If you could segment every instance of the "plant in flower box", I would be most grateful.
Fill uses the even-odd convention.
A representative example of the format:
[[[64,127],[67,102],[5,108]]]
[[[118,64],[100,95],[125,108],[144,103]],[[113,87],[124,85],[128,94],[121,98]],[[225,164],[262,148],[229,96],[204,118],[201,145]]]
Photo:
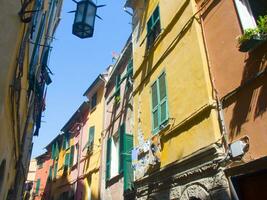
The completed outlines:
[[[257,21],[257,28],[246,29],[244,32],[244,34],[238,37],[239,49],[239,51],[244,52],[252,51],[253,50],[258,46],[263,43],[267,40],[267,15],[265,16],[260,16],[258,20]]]

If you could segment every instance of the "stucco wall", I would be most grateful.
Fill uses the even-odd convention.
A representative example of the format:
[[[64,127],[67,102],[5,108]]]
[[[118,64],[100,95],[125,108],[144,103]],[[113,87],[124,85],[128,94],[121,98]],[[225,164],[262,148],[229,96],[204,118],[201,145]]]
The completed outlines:
[[[218,140],[220,136],[219,126],[217,120],[217,114],[215,110],[203,112],[182,127],[179,127],[180,124],[206,105],[212,105],[212,90],[202,37],[201,28],[198,22],[190,19],[197,10],[195,2],[186,0],[182,1],[171,0],[167,2],[163,0],[161,1],[150,1],[148,6],[140,17],[141,28],[141,32],[139,40],[133,44],[134,48],[134,97],[135,145],[138,145],[138,127],[141,123],[141,128],[145,139],[152,138],[151,99],[151,85],[159,76],[164,70],[166,74],[169,116],[169,127],[161,132],[162,137],[161,140],[162,146],[161,167],[165,166],[175,161],[185,157]],[[146,52],[146,42],[142,43],[146,36],[146,23],[155,7],[159,2],[160,15],[162,32],[154,44],[152,49]]]
[[[214,81],[216,89],[220,98],[222,98],[236,88],[245,84],[254,77],[261,71],[266,69],[267,63],[266,57],[267,47],[266,43],[249,53],[243,53],[238,50],[237,37],[242,34],[242,30],[237,12],[233,0],[226,0],[224,1],[214,1],[202,14],[204,31],[209,59],[211,71]],[[267,143],[266,135],[267,127],[266,128],[267,114],[266,112],[267,108],[266,100],[267,88],[266,75],[251,81],[238,92],[232,95],[223,102],[225,116],[228,133],[229,143],[245,136],[249,138],[249,151],[244,158],[245,162],[259,158],[266,155],[267,151],[266,147]]]

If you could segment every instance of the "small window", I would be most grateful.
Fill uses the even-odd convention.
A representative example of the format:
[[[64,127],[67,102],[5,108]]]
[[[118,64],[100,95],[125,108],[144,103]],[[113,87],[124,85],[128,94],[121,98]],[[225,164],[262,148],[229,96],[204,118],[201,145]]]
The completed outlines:
[[[95,127],[96,126],[92,126],[89,128],[88,141],[85,146],[83,150],[85,150],[87,147],[87,152],[90,153],[93,151],[94,141]]]
[[[107,151],[106,168],[106,180],[108,180],[118,175],[119,175],[119,136],[118,131],[117,133],[108,139],[107,144]]]
[[[91,109],[94,109],[96,107],[97,101],[97,92],[95,93],[94,94],[91,99]]]
[[[160,34],[161,30],[160,17],[159,6],[157,6],[147,23],[147,48],[150,48],[153,44],[159,34]]]
[[[259,16],[263,16],[267,14],[267,1],[265,0],[235,0],[235,4],[237,9],[240,21],[243,31],[252,28],[256,28],[257,26],[257,21],[259,17]]]
[[[43,168],[43,162],[44,161],[40,160],[37,162],[38,168],[39,169]]]
[[[160,127],[168,121],[169,114],[168,113],[168,100],[167,96],[166,79],[166,75],[164,71],[159,77],[152,85],[151,88],[151,95],[152,101],[151,99],[152,107],[151,105],[152,111],[152,132],[155,134],[162,128]]]

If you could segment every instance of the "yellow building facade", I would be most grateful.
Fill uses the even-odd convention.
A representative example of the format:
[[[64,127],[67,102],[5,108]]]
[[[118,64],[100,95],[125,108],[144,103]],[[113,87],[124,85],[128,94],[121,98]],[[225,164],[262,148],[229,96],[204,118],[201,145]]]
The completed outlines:
[[[83,95],[88,98],[90,106],[88,118],[83,130],[82,147],[82,155],[80,167],[81,177],[82,177],[80,182],[81,188],[78,188],[78,191],[81,191],[82,195],[82,200],[91,199],[97,200],[100,199],[100,174],[102,146],[102,138],[104,123],[104,111],[105,99],[104,94],[105,90],[105,86],[107,79],[108,73],[104,73],[99,75],[86,91]]]
[[[43,109],[42,101],[44,96],[44,91],[46,87],[51,81],[47,68],[48,56],[51,49],[50,45],[59,20],[62,1],[27,1],[19,2],[11,0],[5,0],[1,2],[0,13],[0,24],[1,28],[0,33],[1,37],[0,42],[0,123],[1,130],[0,137],[0,199],[16,199],[21,197],[23,185],[26,179],[27,171],[30,159],[33,134],[38,135],[41,121],[41,113]],[[39,12],[30,12],[37,9]],[[42,78],[44,73],[46,78]]]
[[[214,167],[213,158],[219,158],[224,151],[218,115],[216,100],[213,95],[213,89],[203,42],[201,27],[197,19],[198,8],[195,1],[189,0],[178,1],[174,0],[165,1],[161,0],[140,1],[128,0],[125,6],[133,9],[133,31],[132,36],[133,49],[134,87],[133,91],[134,101],[134,149],[132,153],[135,176],[136,194],[138,199],[154,196],[161,199],[185,199],[211,197],[213,193],[219,194],[214,191],[215,185],[210,184],[215,178],[219,180],[216,186],[223,193],[227,193],[227,182],[221,169],[217,166],[212,171],[207,170]],[[190,193],[191,189],[195,191]]]

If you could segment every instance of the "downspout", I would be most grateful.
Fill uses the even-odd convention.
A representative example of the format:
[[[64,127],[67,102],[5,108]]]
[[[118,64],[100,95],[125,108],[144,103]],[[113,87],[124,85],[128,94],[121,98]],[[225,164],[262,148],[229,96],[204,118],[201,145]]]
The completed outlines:
[[[204,24],[202,16],[202,14],[200,11],[200,22],[202,33],[204,45],[205,52],[207,60],[209,75],[212,87],[212,95],[213,99],[215,99],[217,103],[218,116],[218,120],[220,127],[224,145],[225,150],[228,155],[228,146],[227,133],[227,129],[225,123],[224,115],[223,111],[222,104],[218,96],[218,94],[213,77],[214,77],[211,68],[211,64],[209,55],[208,51],[206,35],[205,33],[203,24]],[[209,3],[209,1],[206,1],[205,4]],[[202,8],[201,11],[203,8],[202,6]],[[208,6],[209,8],[209,5]]]

